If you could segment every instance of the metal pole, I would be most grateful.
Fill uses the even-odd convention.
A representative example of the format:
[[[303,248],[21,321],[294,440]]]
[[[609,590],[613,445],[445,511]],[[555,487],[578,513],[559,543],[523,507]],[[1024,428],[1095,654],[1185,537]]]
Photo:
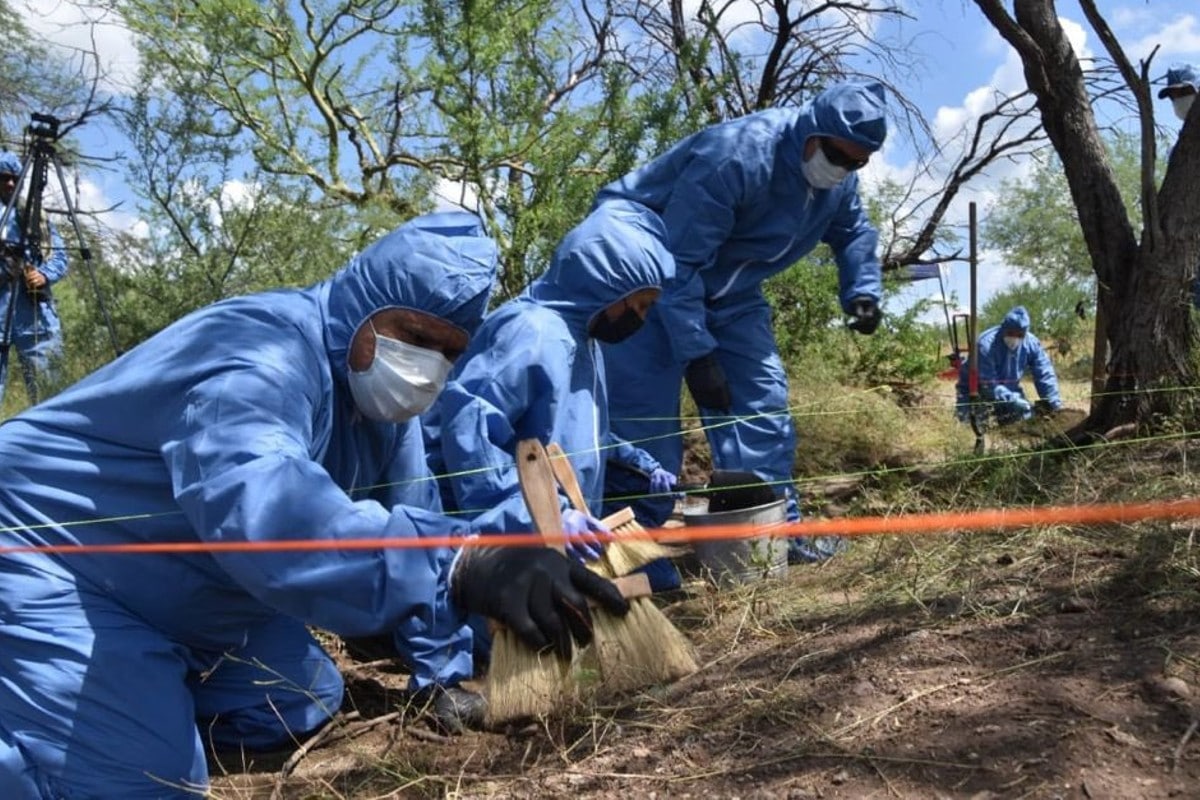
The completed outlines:
[[[985,448],[984,427],[978,413],[980,406],[978,363],[979,359],[977,328],[977,218],[976,203],[972,201],[969,205],[969,269],[970,317],[968,323],[968,338],[970,351],[968,373],[968,386],[971,409],[970,418],[972,427],[976,435],[975,452],[980,455]]]

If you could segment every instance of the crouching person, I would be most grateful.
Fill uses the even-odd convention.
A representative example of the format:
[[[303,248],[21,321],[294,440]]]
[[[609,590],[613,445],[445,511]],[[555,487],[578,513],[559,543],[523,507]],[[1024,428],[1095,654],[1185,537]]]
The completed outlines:
[[[208,787],[205,747],[257,749],[289,744],[325,723],[342,703],[343,683],[331,659],[307,630],[310,624],[347,636],[409,630],[425,653],[468,633],[467,614],[489,615],[513,629],[531,646],[565,649],[590,637],[589,597],[620,614],[627,606],[613,585],[551,551],[376,547],[339,549],[342,541],[472,532],[431,509],[395,502],[389,484],[404,464],[417,416],[432,402],[484,313],[496,265],[496,249],[470,214],[440,214],[416,219],[380,239],[327,280],[310,287],[225,300],[195,312],[70,388],[0,425],[0,777],[0,798],[194,798]],[[154,545],[167,543],[264,547],[145,553],[64,553],[74,545]],[[331,545],[307,550],[285,546],[295,539]]]

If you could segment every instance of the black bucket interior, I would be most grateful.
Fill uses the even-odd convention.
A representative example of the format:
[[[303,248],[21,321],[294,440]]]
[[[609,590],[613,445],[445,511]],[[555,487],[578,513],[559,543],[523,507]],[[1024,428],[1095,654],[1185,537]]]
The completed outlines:
[[[713,513],[746,509],[774,502],[777,498],[772,487],[753,472],[732,470],[714,470],[704,489],[695,493],[707,497],[709,501],[708,512]]]

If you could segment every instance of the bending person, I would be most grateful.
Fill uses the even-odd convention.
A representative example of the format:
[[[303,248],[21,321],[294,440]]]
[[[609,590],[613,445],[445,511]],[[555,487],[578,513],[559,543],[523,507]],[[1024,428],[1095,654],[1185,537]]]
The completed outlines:
[[[527,437],[560,444],[568,455],[591,511],[600,512],[606,463],[611,458],[652,475],[656,488],[666,492],[676,481],[650,454],[612,436],[609,426],[605,365],[599,342],[617,343],[636,332],[674,271],[674,261],[665,246],[665,231],[658,216],[640,204],[622,201],[602,205],[562,239],[545,273],[533,281],[522,294],[488,315],[425,422],[434,471],[447,474],[447,506],[472,517],[479,529],[500,532],[530,531],[533,525],[519,489],[515,464],[516,444]],[[580,535],[573,553],[582,558],[598,556],[586,536],[601,530],[597,520],[574,511],[560,494],[566,532]]]
[[[1027,399],[1020,381],[1026,373],[1031,375],[1041,403],[1050,411],[1057,411],[1063,406],[1052,361],[1037,337],[1030,332],[1030,316],[1022,305],[1009,310],[1000,324],[986,329],[979,337],[977,349],[979,354],[978,389],[983,412],[993,416],[998,424],[1009,424],[1031,418],[1035,408]],[[957,400],[956,415],[961,420],[967,420],[972,409],[969,394],[970,357],[962,363],[956,387]]]
[[[754,472],[788,498],[788,520],[800,518],[793,478],[796,436],[790,413],[787,375],[773,335],[771,311],[761,283],[795,263],[823,241],[832,248],[838,267],[840,304],[859,333],[872,334],[881,322],[881,266],[876,254],[877,234],[859,201],[857,172],[882,145],[886,135],[884,86],[876,81],[833,86],[802,107],[770,109],[709,127],[681,141],[658,158],[603,188],[595,201],[600,205],[622,198],[641,202],[662,215],[678,273],[638,334],[607,350],[609,395],[614,432],[653,454],[667,470],[679,473],[683,460],[679,395],[684,379],[703,417],[715,468]],[[673,498],[662,496],[636,506],[643,525],[660,526],[671,512]],[[834,543],[797,540],[789,553],[793,560],[816,560],[834,552]],[[614,469],[608,490],[615,495],[644,493],[646,483]]]

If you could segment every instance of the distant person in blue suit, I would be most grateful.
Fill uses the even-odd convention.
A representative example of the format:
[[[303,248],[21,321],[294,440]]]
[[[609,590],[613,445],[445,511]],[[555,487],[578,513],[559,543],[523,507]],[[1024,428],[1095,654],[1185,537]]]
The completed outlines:
[[[38,253],[22,235],[24,224],[19,198],[15,195],[23,164],[15,153],[3,151],[0,155],[0,214],[11,203],[12,207],[1,235],[6,263],[0,269],[0,335],[5,338],[0,343],[5,349],[0,355],[0,399],[4,393],[13,349],[20,363],[29,405],[36,404],[46,389],[53,389],[57,385],[60,362],[63,355],[61,325],[55,306],[52,287],[67,275],[68,261],[62,239],[54,227],[42,220],[42,246]]]
[[[1160,99],[1170,99],[1175,115],[1181,122],[1187,119],[1197,94],[1200,90],[1200,67],[1188,64],[1174,64],[1168,71],[1165,79],[1167,85],[1157,93]]]
[[[774,338],[771,310],[762,290],[763,281],[787,269],[823,241],[832,248],[838,267],[840,304],[857,333],[873,334],[881,322],[881,266],[876,253],[878,236],[861,205],[857,172],[883,144],[887,133],[885,89],[878,81],[833,85],[799,108],[773,108],[715,125],[682,140],[662,155],[599,191],[597,205],[623,198],[643,203],[663,216],[677,275],[638,333],[607,349],[610,412],[614,433],[653,454],[667,470],[679,474],[683,462],[679,392],[685,380],[703,418],[716,469],[752,471],[788,499],[788,519],[800,518],[793,477],[797,440],[790,413],[787,375]],[[673,497],[661,494],[634,505],[643,525],[660,526],[671,513]],[[800,539],[792,543],[791,560],[818,560],[836,552],[838,541]],[[609,495],[631,495],[646,492],[646,480],[626,471],[610,470]]]
[[[1056,374],[1052,361],[1038,338],[1030,332],[1030,316],[1022,305],[1010,310],[999,325],[986,329],[979,337],[977,350],[979,354],[978,387],[979,398],[985,404],[981,410],[991,415],[1000,424],[1009,424],[1032,418],[1035,407],[1027,398],[1021,385],[1022,378],[1027,374],[1031,376],[1040,401],[1047,410],[1056,411],[1063,407]],[[970,358],[966,358],[960,369],[957,390],[956,416],[966,422],[971,412],[969,381]]]

